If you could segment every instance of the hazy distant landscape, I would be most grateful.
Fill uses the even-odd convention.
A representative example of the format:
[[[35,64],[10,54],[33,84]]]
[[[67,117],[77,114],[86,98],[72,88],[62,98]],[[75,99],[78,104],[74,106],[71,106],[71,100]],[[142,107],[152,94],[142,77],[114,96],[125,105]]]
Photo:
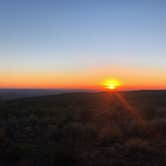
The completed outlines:
[[[43,96],[59,94],[65,93],[80,92],[95,92],[95,90],[88,90],[72,89],[0,89],[0,100],[9,100],[17,98],[25,98],[37,96]]]
[[[78,166],[151,166],[166,166],[166,91],[138,91],[136,92],[123,92],[116,94],[117,92],[108,93],[104,92],[98,93],[74,93],[46,96],[26,98],[0,101],[0,165],[5,166],[15,165],[18,166],[51,166],[55,165]],[[118,95],[122,96],[119,99]]]

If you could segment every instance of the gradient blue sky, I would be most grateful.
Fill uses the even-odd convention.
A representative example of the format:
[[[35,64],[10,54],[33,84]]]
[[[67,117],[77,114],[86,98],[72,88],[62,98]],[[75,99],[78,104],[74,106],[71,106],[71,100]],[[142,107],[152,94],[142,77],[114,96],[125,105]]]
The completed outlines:
[[[142,75],[148,76],[149,72],[154,72],[154,76],[150,73],[152,79],[158,79],[166,84],[166,1],[156,0],[0,0],[0,70],[1,78],[12,81],[14,77],[17,78],[21,75],[39,74],[56,76],[63,74],[63,79],[69,75],[75,77],[81,73],[85,74],[90,71],[92,77],[94,72],[99,72],[99,79],[94,76],[96,81],[108,76],[121,77],[120,79],[125,79],[125,77],[135,77],[140,80]],[[124,72],[136,71],[139,75],[135,76],[134,73],[129,74]],[[9,84],[11,88],[13,84]]]

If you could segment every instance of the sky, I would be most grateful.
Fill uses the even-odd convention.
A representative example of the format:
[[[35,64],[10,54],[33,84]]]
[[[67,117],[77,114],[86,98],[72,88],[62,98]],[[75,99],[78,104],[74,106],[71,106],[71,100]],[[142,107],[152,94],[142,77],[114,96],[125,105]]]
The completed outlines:
[[[101,81],[111,78],[119,80],[122,84],[121,89],[166,89],[166,1],[164,0],[71,0],[0,0],[0,88],[71,88],[92,89],[101,88]]]

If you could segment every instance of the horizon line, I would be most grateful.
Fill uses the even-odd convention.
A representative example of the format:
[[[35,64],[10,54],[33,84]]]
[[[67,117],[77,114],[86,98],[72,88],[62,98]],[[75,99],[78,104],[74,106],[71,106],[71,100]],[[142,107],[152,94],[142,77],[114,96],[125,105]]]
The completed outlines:
[[[102,92],[104,91],[108,92],[109,90],[96,89],[84,88],[0,88],[0,90],[73,90],[80,91],[78,90],[83,91],[98,91]],[[120,92],[127,91],[166,91],[166,90],[165,88],[161,88],[157,89],[159,88],[156,88],[152,89],[125,89],[115,90]]]

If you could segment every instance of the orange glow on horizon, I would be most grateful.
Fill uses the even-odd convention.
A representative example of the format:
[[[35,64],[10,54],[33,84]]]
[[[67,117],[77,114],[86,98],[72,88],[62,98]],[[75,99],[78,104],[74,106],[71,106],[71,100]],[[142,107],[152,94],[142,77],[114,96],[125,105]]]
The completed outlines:
[[[162,89],[166,89],[166,78],[163,71],[160,71],[140,69],[139,70],[119,67],[117,67],[93,68],[88,68],[84,70],[60,72],[59,71],[37,72],[14,71],[2,72],[0,74],[1,77],[0,82],[0,88],[44,88],[51,89],[55,88],[56,89],[60,88],[69,89],[92,89],[104,91],[104,87],[111,90],[117,89],[120,90],[139,90]],[[105,79],[111,76],[118,79]],[[115,74],[110,72],[114,70]],[[113,82],[114,83],[110,83],[110,80]],[[104,82],[101,80],[106,80]]]

